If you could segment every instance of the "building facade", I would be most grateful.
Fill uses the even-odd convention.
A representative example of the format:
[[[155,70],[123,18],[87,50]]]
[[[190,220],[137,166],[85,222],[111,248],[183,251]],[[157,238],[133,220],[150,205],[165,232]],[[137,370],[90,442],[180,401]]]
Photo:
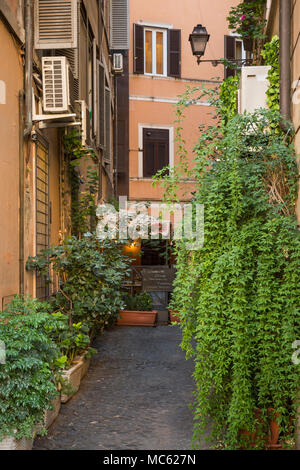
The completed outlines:
[[[190,0],[186,2],[167,0],[162,3],[157,0],[150,2],[141,2],[137,0],[130,0],[130,45],[129,68],[130,97],[129,190],[129,198],[133,201],[160,201],[163,193],[161,188],[152,186],[152,176],[165,165],[172,167],[178,163],[177,148],[175,140],[175,107],[180,95],[184,93],[187,86],[193,87],[200,86],[213,87],[224,78],[224,65],[214,67],[208,63],[201,63],[199,67],[192,54],[189,39],[195,25],[199,23],[205,26],[211,36],[206,50],[205,59],[221,59],[228,53],[227,38],[231,37],[234,56],[242,53],[242,42],[233,38],[225,21],[231,7],[239,2],[228,0],[221,2],[217,0]],[[184,123],[184,132],[190,163],[193,159],[193,147],[197,140],[200,124],[208,124],[212,122],[207,100],[203,99],[188,109]],[[189,200],[194,181],[186,181],[182,188],[181,200]]]
[[[87,158],[75,167],[76,176],[80,189],[85,190],[89,164],[98,170],[98,185],[95,197],[98,201],[106,201],[116,196],[118,183],[118,140],[125,141],[126,127],[118,120],[118,88],[126,91],[126,76],[123,72],[122,57],[126,57],[128,49],[128,2],[124,0],[66,0],[62,1],[28,0],[0,0],[0,54],[2,61],[0,72],[0,131],[1,135],[0,164],[3,181],[0,190],[0,300],[2,309],[14,294],[23,293],[43,298],[48,297],[47,285],[33,273],[26,271],[26,260],[52,244],[57,244],[72,232],[71,208],[72,200],[69,162],[63,140],[76,129]]]

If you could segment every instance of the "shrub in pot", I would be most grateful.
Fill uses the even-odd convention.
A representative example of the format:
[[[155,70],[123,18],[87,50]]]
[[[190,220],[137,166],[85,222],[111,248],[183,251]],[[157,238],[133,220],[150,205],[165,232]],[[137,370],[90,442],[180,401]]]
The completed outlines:
[[[86,233],[80,240],[74,236],[65,239],[63,244],[42,252],[34,258],[30,257],[27,263],[27,269],[36,271],[45,277],[50,284],[49,268],[50,264],[53,270],[63,282],[57,295],[50,300],[54,310],[59,310],[72,316],[72,321],[76,323],[81,322],[88,325],[92,337],[104,328],[114,323],[117,317],[118,312],[122,305],[122,284],[129,265],[129,260],[122,252],[122,243],[117,243],[113,240],[106,239],[102,240],[97,239],[96,234]]]
[[[153,310],[153,302],[152,298],[150,294],[146,292],[142,292],[134,296],[126,295],[124,296],[125,310],[120,310],[119,314],[118,325],[129,326],[154,326],[156,322],[157,315],[157,311]]]
[[[69,317],[59,312],[51,314],[57,319],[56,328],[48,327],[48,333],[51,338],[57,345],[59,349],[60,355],[55,359],[54,363],[56,367],[60,372],[59,377],[59,382],[61,394],[61,399],[63,403],[69,400],[77,391],[80,385],[81,380],[88,370],[91,355],[97,351],[90,347],[90,337],[87,335],[89,330],[87,325],[82,324],[82,322],[69,324]]]
[[[0,339],[5,345],[6,360],[0,367],[0,441],[10,448],[18,448],[17,444],[13,446],[12,441],[20,441],[25,439],[32,440],[34,431],[38,433],[44,433],[44,414],[46,409],[51,409],[51,401],[57,396],[57,392],[52,371],[54,361],[58,354],[58,348],[48,336],[46,329],[50,324],[54,326],[56,321],[48,312],[49,305],[27,297],[16,297],[0,315]]]

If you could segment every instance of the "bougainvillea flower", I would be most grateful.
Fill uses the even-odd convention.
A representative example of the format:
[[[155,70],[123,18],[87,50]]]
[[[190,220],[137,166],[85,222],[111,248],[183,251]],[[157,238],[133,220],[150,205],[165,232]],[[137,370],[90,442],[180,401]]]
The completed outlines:
[[[242,20],[240,21],[244,21],[246,17],[245,15],[242,15],[240,19]]]

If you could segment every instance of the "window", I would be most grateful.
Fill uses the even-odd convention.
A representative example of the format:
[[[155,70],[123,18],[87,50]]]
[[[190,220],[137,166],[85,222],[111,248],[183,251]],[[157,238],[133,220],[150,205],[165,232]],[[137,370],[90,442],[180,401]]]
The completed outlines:
[[[166,31],[159,30],[145,29],[144,32],[144,40],[145,48],[144,61],[145,59],[144,68],[145,74],[162,75],[167,75],[167,56],[166,52],[167,46],[167,36]]]
[[[165,29],[148,27],[136,24],[134,26],[134,73],[139,74],[144,74],[162,76],[181,77],[181,30],[173,29]]]
[[[241,38],[232,36],[225,36],[225,58],[229,60],[242,60],[246,59],[246,54],[243,46],[243,42]],[[234,68],[229,67],[225,67],[225,79],[231,76],[235,76],[236,74],[236,69]],[[241,64],[238,68],[239,69],[241,68]]]
[[[154,176],[157,172],[169,164],[169,129],[163,129],[143,128],[143,177],[145,178]]]

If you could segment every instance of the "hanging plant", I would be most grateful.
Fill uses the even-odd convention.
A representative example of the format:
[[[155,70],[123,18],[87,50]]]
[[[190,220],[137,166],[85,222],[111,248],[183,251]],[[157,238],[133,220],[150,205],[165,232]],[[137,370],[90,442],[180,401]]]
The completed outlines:
[[[300,334],[300,240],[295,213],[295,206],[299,179],[294,148],[289,138],[277,132],[281,115],[273,110],[259,110],[252,114],[237,115],[233,106],[225,105],[227,97],[231,104],[231,92],[223,89],[223,108],[211,94],[211,102],[217,105],[218,124],[207,128],[202,127],[198,142],[194,148],[195,167],[192,171],[197,184],[193,203],[205,205],[205,235],[203,248],[192,251],[186,248],[185,239],[176,243],[175,248],[177,273],[170,308],[179,312],[183,336],[182,345],[188,358],[193,358],[195,365],[194,376],[196,387],[194,406],[194,447],[202,447],[203,436],[210,430],[208,440],[211,446],[229,449],[252,448],[262,449],[272,445],[288,446],[293,443],[299,386],[299,367],[292,363],[293,344]],[[180,116],[184,116],[184,109],[193,101],[192,96],[195,90],[188,89],[179,101]],[[165,180],[165,196],[170,202],[176,188],[169,177]],[[197,100],[208,92],[196,88]],[[181,150],[184,154],[185,143],[181,140]],[[182,118],[178,124],[182,130]]]

